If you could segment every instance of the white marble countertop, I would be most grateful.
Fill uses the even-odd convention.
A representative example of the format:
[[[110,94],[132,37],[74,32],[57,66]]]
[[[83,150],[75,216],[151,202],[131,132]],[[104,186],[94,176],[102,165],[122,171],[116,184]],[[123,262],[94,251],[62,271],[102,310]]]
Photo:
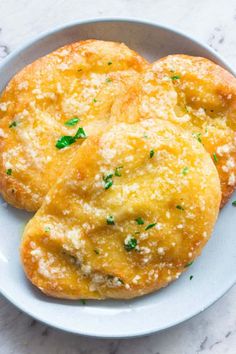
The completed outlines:
[[[0,60],[30,37],[59,25],[80,19],[103,17],[134,17],[154,21],[180,29],[209,45],[224,56],[231,66],[236,69],[236,4],[235,0],[102,0],[17,0],[0,0]],[[23,354],[67,354],[184,354],[207,353],[220,354],[225,353],[236,354],[236,285],[226,295],[210,308],[196,317],[176,327],[157,334],[137,339],[115,340],[101,340],[72,335],[55,330],[38,323],[22,313],[0,296],[0,354],[8,354],[12,353]]]

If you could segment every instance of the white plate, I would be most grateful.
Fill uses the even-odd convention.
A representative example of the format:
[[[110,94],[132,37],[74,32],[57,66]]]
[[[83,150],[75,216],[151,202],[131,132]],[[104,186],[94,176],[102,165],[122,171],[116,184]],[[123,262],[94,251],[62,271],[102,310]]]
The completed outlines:
[[[1,199],[0,216],[1,240],[0,245],[0,290],[5,297],[22,310],[37,319],[49,325],[74,333],[100,337],[123,337],[138,336],[159,331],[177,324],[199,313],[220,298],[236,282],[236,209],[229,202],[220,214],[213,236],[205,248],[202,255],[188,270],[180,279],[161,291],[141,298],[129,301],[87,301],[85,306],[79,302],[56,300],[48,298],[32,287],[25,278],[19,261],[19,248],[20,238],[26,221],[30,218],[29,214],[7,206]],[[67,43],[84,39],[92,38],[124,42],[150,60],[154,60],[167,54],[182,53],[207,57],[226,67],[225,62],[216,54],[208,48],[178,32],[153,24],[140,21],[124,20],[101,20],[76,23],[40,36],[7,57],[0,67],[0,91],[4,88],[9,79],[20,69],[37,58]],[[190,282],[190,275],[194,276]]]

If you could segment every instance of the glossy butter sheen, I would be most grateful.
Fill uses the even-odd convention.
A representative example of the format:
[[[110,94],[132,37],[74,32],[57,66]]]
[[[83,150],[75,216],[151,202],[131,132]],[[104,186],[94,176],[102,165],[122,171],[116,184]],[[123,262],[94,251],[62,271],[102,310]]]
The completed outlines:
[[[212,232],[218,213],[221,196],[218,174],[213,163],[203,147],[189,133],[166,121],[148,119],[135,124],[118,124],[100,136],[88,138],[79,149],[67,169],[47,195],[41,208],[28,224],[25,230],[21,247],[21,256],[25,271],[30,281],[46,294],[56,297],[74,299],[133,298],[161,288],[177,278],[200,253]]]
[[[55,145],[62,136],[74,136],[78,128],[82,126],[87,135],[95,134],[104,129],[109,122],[112,104],[118,95],[122,95],[128,85],[132,85],[147,63],[143,58],[123,44],[119,43],[93,40],[88,40],[67,45],[39,59],[26,67],[11,80],[2,94],[0,100],[0,192],[6,201],[16,207],[31,211],[35,211],[40,207],[45,196],[67,164],[83,139],[78,139],[67,149],[58,149]],[[64,124],[74,117],[78,117],[80,121],[75,126],[68,126]],[[10,168],[11,174],[6,173]]]

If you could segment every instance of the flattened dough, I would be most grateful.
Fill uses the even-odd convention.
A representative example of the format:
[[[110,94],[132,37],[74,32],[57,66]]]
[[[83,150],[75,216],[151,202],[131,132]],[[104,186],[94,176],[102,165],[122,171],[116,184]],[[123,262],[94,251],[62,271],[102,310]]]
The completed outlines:
[[[110,118],[111,107],[116,97],[122,95],[128,85],[133,84],[139,74],[146,65],[146,61],[136,53],[123,44],[93,40],[74,43],[57,50],[27,66],[12,79],[2,94],[0,102],[0,191],[5,200],[16,207],[34,211],[40,207],[44,197],[71,159],[78,146],[85,139],[78,139],[67,148],[59,149],[55,147],[56,142],[63,136],[74,136],[79,127],[83,127],[87,135],[95,134],[104,129]],[[74,125],[64,125],[74,117],[81,120]]]
[[[234,191],[236,184],[236,79],[228,72],[208,59],[183,55],[171,55],[152,64],[146,72],[141,77],[139,84],[132,87],[126,95],[119,98],[114,107],[114,115],[117,120],[134,121],[145,118],[156,117],[173,122],[190,131],[197,140],[202,143],[211,156],[217,168],[220,177],[222,193],[222,207]]]
[[[30,281],[47,295],[62,298],[76,299],[131,298],[151,292],[165,286],[179,276],[201,252],[203,247],[211,235],[218,213],[221,196],[218,173],[210,157],[201,144],[187,132],[166,121],[149,119],[133,124],[118,124],[102,135],[89,138],[83,143],[64,173],[47,195],[42,206],[26,227],[21,246],[21,257],[26,274]]]

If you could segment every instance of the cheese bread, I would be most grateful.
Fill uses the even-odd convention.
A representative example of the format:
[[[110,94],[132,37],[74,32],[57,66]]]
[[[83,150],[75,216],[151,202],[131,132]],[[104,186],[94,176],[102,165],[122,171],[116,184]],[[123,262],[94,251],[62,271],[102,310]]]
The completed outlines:
[[[221,197],[219,177],[214,164],[202,145],[187,131],[182,130],[179,126],[163,120],[146,119],[134,124],[121,123],[102,134],[87,139],[78,150],[63,174],[48,193],[41,207],[25,228],[21,246],[21,257],[25,272],[30,281],[43,292],[48,295],[61,298],[76,299],[131,298],[146,294],[163,287],[180,276],[201,252],[212,232],[218,213]]]

